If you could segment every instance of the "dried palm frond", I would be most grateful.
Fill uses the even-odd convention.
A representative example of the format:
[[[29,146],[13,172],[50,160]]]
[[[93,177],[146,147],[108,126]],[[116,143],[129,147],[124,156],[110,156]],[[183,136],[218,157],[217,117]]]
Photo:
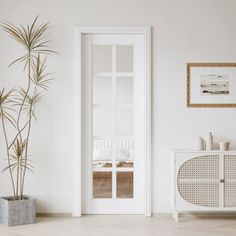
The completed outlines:
[[[34,117],[36,120],[36,116],[34,111],[35,109],[35,105],[40,101],[43,96],[41,93],[37,93],[36,91],[33,95],[31,95],[25,91],[22,87],[20,91],[19,90],[20,97],[15,98],[14,105],[15,106],[21,106],[22,104],[22,102],[24,99],[23,108],[22,110],[28,113],[28,116]]]
[[[11,113],[16,111],[9,105],[12,104],[14,102],[13,99],[13,94],[15,90],[13,89],[7,92],[5,92],[5,88],[4,87],[1,91],[0,89],[0,118],[2,118],[8,121],[14,126],[16,125],[16,121],[12,115]]]
[[[32,72],[31,81],[37,86],[45,90],[48,90],[48,84],[54,79],[50,78],[47,77],[51,75],[50,73],[45,73],[46,67],[46,63],[47,57],[45,57],[42,61],[39,53],[36,58],[33,60],[32,61]]]
[[[49,49],[49,45],[50,41],[44,39],[45,35],[48,31],[50,27],[49,22],[44,24],[39,25],[37,24],[38,16],[37,16],[31,25],[29,25],[25,27],[21,25],[18,27],[13,24],[12,23],[7,21],[2,23],[1,25],[2,29],[10,35],[10,37],[17,41],[19,44],[23,46],[26,51],[24,55],[18,58],[8,65],[10,66],[18,62],[24,62],[25,64],[24,68],[27,66],[31,58],[38,54],[38,53],[43,54],[47,54],[56,53],[56,52]]]
[[[33,172],[33,166],[29,163],[31,163],[28,158],[27,160],[26,157],[23,155],[27,145],[27,140],[25,140],[21,142],[20,139],[17,139],[15,143],[13,144],[12,149],[13,153],[9,155],[11,156],[9,158],[10,160],[10,164],[3,169],[2,172],[4,172],[8,170],[8,169],[12,169],[10,170],[13,171],[17,168],[19,168],[23,170],[25,168],[30,171]]]

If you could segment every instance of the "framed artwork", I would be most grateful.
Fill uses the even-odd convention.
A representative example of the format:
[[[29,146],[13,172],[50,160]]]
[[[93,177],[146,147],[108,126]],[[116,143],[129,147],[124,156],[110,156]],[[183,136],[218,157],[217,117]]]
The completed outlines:
[[[236,107],[236,63],[187,63],[187,107]]]

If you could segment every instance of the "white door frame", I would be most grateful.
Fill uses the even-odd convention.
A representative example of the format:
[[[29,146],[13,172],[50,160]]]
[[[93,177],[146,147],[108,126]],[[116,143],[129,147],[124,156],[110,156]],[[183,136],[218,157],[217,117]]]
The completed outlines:
[[[145,39],[145,58],[146,56],[145,65],[146,84],[145,91],[145,105],[146,109],[145,120],[145,134],[146,132],[145,152],[145,216],[151,216],[152,212],[151,207],[151,26],[145,27],[76,27],[75,32],[75,63],[74,68],[75,68],[74,107],[75,111],[74,126],[75,127],[74,134],[74,182],[73,186],[74,192],[74,198],[73,211],[72,215],[75,217],[80,217],[82,210],[81,202],[82,196],[81,192],[82,192],[81,186],[82,182],[81,169],[81,161],[82,163],[81,154],[81,137],[82,139],[81,130],[81,67],[82,57],[81,53],[82,37],[83,34],[142,34]]]

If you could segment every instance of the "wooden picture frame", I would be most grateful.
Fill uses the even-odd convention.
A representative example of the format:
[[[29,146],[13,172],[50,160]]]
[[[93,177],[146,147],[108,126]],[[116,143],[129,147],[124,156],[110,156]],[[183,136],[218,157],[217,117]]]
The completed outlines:
[[[206,107],[213,108],[219,107],[224,108],[231,108],[236,107],[236,63],[187,63],[187,107],[198,108],[202,108]]]

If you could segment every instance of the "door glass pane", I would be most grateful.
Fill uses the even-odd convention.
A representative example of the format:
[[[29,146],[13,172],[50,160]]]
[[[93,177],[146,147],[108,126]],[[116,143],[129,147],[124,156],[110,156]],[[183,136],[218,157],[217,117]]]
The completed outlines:
[[[132,168],[133,166],[133,160],[127,160],[125,161],[116,161],[116,167],[119,168],[128,168],[126,167]]]
[[[117,104],[133,104],[133,77],[117,77],[116,82],[116,94]]]
[[[101,172],[95,171],[97,172],[93,172],[93,197],[96,198],[112,198],[112,172]]]
[[[117,123],[116,131],[116,135],[121,136],[133,136],[133,128],[134,124],[133,119],[133,109],[131,108],[118,108],[116,113]]]
[[[123,168],[128,167],[132,168],[133,167],[134,153],[134,142],[132,137],[121,137],[115,141],[115,147],[116,151],[115,153],[116,167],[119,168]]]
[[[112,167],[112,159],[113,153],[112,148],[112,138],[106,138],[108,139],[103,138],[105,139],[94,139],[93,142],[93,167],[96,168],[108,168]]]
[[[133,198],[133,172],[117,172],[117,198]]]
[[[93,45],[92,53],[93,63],[93,72],[96,73],[112,72],[112,47],[110,46],[97,45]]]
[[[93,104],[111,104],[112,102],[112,78],[110,77],[94,77],[93,80]]]
[[[108,108],[93,108],[93,136],[102,136],[111,137],[112,135],[112,109]]]
[[[116,66],[117,68],[117,72],[133,72],[133,46],[117,46],[117,62]]]

